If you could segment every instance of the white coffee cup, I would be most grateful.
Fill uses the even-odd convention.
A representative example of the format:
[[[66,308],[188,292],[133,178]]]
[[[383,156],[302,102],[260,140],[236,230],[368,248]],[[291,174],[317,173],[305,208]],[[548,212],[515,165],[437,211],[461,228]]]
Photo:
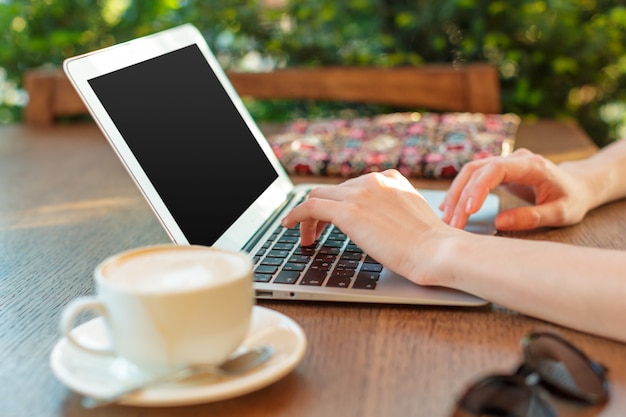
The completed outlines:
[[[65,307],[61,320],[62,331],[67,340],[78,348],[95,354],[114,355],[127,359],[143,370],[157,373],[168,372],[190,364],[201,363],[217,364],[221,362],[243,342],[249,328],[254,300],[252,286],[252,259],[245,253],[204,246],[165,244],[132,249],[109,257],[96,267],[94,273],[96,296],[79,297]],[[72,333],[81,312],[94,311],[103,318],[109,340],[109,346],[89,346]]]

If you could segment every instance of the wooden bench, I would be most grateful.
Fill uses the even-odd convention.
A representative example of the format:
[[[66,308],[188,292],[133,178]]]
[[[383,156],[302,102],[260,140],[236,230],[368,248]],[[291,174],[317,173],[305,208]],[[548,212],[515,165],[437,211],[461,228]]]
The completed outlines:
[[[444,111],[464,111],[490,113],[497,113],[501,112],[500,99],[500,87],[498,71],[494,66],[483,64],[474,64],[456,68],[452,66],[431,64],[418,67],[379,68],[365,67],[324,67],[308,69],[293,68],[263,73],[229,73],[229,78],[240,95],[263,99],[307,99],[325,101],[338,101],[382,104],[406,107],[418,107]]]
[[[413,109],[425,109],[435,111],[460,111],[490,113],[501,113],[501,107],[499,73],[496,67],[486,64],[469,64],[457,67],[443,64],[430,64],[417,67],[380,68],[362,67],[339,67],[293,68],[255,73],[227,72],[228,76],[240,96],[261,99],[289,99],[351,102],[389,105]],[[61,69],[32,69],[24,74],[24,87],[30,97],[24,112],[24,119],[27,124],[40,125],[52,124],[60,117],[86,114],[88,110]]]

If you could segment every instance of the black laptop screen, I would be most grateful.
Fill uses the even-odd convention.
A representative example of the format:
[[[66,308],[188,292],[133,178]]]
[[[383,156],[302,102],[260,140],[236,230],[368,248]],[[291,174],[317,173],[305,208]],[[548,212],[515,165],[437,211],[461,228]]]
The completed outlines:
[[[88,81],[126,142],[190,243],[195,244],[212,245],[227,229],[277,177],[277,174],[197,46],[192,45]]]

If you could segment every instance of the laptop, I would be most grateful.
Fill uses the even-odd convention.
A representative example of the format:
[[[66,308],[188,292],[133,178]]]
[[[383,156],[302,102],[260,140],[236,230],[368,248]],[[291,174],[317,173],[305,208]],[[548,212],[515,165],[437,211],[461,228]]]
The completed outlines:
[[[486,300],[448,288],[420,286],[392,272],[365,254],[337,228],[329,227],[315,248],[303,248],[298,244],[298,228],[287,230],[280,225],[280,219],[306,196],[315,183],[294,185],[264,136],[252,118],[198,29],[189,23],[160,32],[68,59],[64,63],[64,70],[100,128],[172,240],[177,244],[195,244],[233,249],[248,252],[255,261],[255,296],[259,299],[269,299],[475,307],[485,305]],[[497,196],[491,194],[482,209],[470,218],[468,229],[478,233],[494,233],[493,220],[499,208]],[[444,196],[444,191],[420,190],[434,209]]]

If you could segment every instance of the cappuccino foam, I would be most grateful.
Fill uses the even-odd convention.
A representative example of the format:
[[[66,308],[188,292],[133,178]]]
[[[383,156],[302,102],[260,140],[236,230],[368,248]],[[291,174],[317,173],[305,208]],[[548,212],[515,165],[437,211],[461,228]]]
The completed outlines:
[[[103,266],[102,274],[106,281],[118,287],[140,292],[170,292],[187,291],[205,287],[218,286],[222,283],[230,282],[247,274],[250,269],[250,264],[237,255],[216,249],[209,249],[204,247],[184,246],[177,247],[149,248],[139,251],[133,251],[112,259]]]

